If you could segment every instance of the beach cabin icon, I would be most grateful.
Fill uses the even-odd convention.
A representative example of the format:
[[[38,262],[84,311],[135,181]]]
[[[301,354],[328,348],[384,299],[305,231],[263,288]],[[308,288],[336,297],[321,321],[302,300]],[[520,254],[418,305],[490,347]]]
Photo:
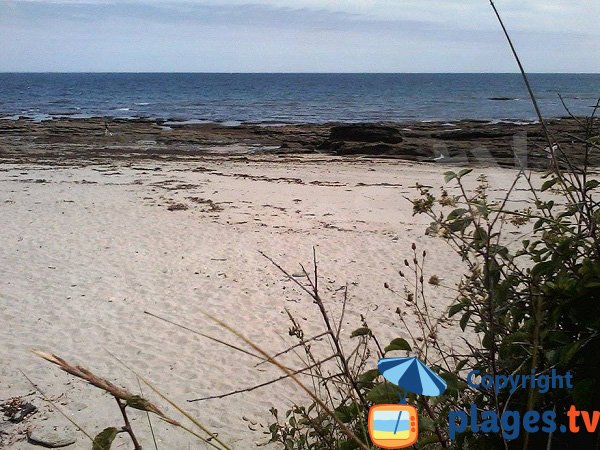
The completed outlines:
[[[375,405],[370,408],[368,420],[369,435],[373,444],[384,449],[400,449],[408,447],[416,443],[418,438],[418,412],[413,406],[406,404],[405,397],[400,399],[400,404],[385,404]],[[379,360],[378,369],[385,379],[401,388],[405,392],[428,396],[439,396],[445,391],[447,386],[444,380],[436,374],[418,359],[414,357],[405,357],[403,358],[384,358]]]

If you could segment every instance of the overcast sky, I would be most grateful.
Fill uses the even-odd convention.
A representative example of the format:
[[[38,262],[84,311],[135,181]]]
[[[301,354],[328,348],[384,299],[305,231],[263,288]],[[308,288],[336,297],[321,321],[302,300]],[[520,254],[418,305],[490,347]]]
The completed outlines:
[[[265,72],[513,72],[516,68],[502,34],[487,0],[136,0],[0,0],[0,71]],[[527,69],[532,72],[600,72],[600,0],[497,0],[497,4],[513,36]]]

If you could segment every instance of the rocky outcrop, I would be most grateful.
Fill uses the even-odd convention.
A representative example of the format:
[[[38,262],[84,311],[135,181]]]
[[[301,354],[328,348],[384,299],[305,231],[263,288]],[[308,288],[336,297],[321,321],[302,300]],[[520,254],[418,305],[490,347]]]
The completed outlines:
[[[342,141],[376,143],[397,144],[403,141],[400,131],[396,127],[368,124],[358,124],[354,125],[345,125],[332,127],[330,132],[329,141],[335,142]]]
[[[449,131],[434,132],[430,134],[431,137],[436,139],[456,141],[466,141],[503,138],[511,138],[513,134],[512,130],[506,129],[501,130],[490,127],[482,127],[479,129],[449,130]]]
[[[318,150],[344,156],[356,155],[396,157],[411,160],[422,160],[431,156],[430,152],[418,146],[403,145],[404,140],[398,127],[370,124],[353,124],[332,127],[328,138],[317,147]]]
[[[539,124],[507,121],[492,122],[480,120],[465,120],[450,122],[416,122],[373,124],[291,124],[280,126],[269,126],[262,124],[244,124],[232,127],[215,124],[188,124],[169,127],[164,122],[147,119],[127,120],[93,118],[89,119],[60,119],[38,123],[25,119],[0,121],[0,162],[10,163],[25,162],[45,162],[55,164],[80,164],[93,163],[107,159],[155,160],[196,157],[207,155],[231,156],[276,154],[283,158],[288,155],[318,152],[337,155],[382,157],[453,164],[494,165],[516,167],[517,163],[514,157],[515,145],[520,155],[527,153],[527,167],[545,170],[549,164],[544,148],[548,145]],[[547,124],[565,152],[577,163],[585,156],[579,139],[587,139],[576,119],[551,119]],[[590,164],[600,167],[600,152],[590,152]],[[526,137],[527,147],[522,149]]]
[[[381,156],[396,157],[401,159],[414,160],[416,161],[425,159],[431,156],[430,152],[415,146],[407,146],[379,143],[342,142],[337,141],[322,145],[320,149],[342,156],[362,155],[365,156]]]

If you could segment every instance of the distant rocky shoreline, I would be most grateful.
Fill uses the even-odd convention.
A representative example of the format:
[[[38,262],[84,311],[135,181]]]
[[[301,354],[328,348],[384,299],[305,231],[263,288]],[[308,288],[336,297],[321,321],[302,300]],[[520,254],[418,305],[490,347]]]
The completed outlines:
[[[497,122],[470,120],[450,122],[421,122],[362,124],[296,124],[284,125],[244,124],[237,126],[226,126],[215,124],[175,123],[161,120],[100,118],[80,119],[61,119],[39,122],[21,118],[17,120],[0,120],[0,162],[46,161],[56,163],[74,161],[91,163],[108,158],[181,158],[216,154],[224,156],[265,153],[285,155],[319,153],[354,158],[392,158],[423,162],[441,162],[450,164],[516,166],[513,149],[517,147],[518,154],[525,154],[524,142],[526,137],[527,167],[543,170],[547,165],[546,143],[539,123]],[[577,121],[570,118],[547,121],[555,136],[574,159],[580,158],[577,148],[582,146],[571,145],[577,137],[584,137]],[[600,166],[600,158],[594,157],[591,162]]]

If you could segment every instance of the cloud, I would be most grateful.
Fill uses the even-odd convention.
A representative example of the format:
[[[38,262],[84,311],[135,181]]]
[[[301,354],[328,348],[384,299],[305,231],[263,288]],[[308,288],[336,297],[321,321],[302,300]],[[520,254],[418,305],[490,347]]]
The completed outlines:
[[[514,71],[514,64],[487,2],[460,0],[433,1],[425,0],[296,0],[291,8],[289,0],[238,0],[218,1],[136,0],[114,1],[74,0],[0,0],[0,39],[5,45],[5,57],[0,62],[0,70],[262,71]],[[599,8],[590,2],[574,0],[564,7],[554,0],[522,2],[503,0],[498,2],[505,11],[516,41],[533,70],[598,71],[600,63],[588,57],[598,50],[598,28],[572,24],[579,20],[587,24],[589,9]],[[551,25],[562,20],[562,26]]]
[[[160,23],[176,23],[223,25],[232,26],[245,25],[257,27],[343,30],[347,29],[368,32],[392,32],[412,33],[421,38],[448,38],[450,34],[458,35],[473,31],[473,21],[460,19],[440,21],[440,15],[420,13],[418,18],[394,18],[394,8],[388,6],[388,15],[373,14],[384,6],[380,5],[369,14],[351,12],[353,4],[393,4],[388,0],[374,0],[358,2],[318,2],[310,0],[302,0],[294,3],[305,7],[289,7],[279,0],[264,0],[260,3],[246,3],[242,1],[230,0],[226,3],[207,0],[201,2],[187,1],[138,0],[120,1],[72,0],[0,0],[0,4],[12,4],[15,14],[4,18],[31,20],[39,22],[51,20],[76,22],[103,21],[112,19],[143,20]],[[559,37],[573,36],[584,37],[588,34],[578,30],[574,32],[545,28],[540,30],[519,30],[528,32]],[[498,28],[488,10],[488,21],[492,20],[493,28],[479,28],[480,34],[471,34],[471,38],[477,39],[483,36],[482,32],[491,31],[496,36]],[[317,3],[342,6],[349,11],[335,11],[330,8],[310,8]],[[450,0],[442,9],[447,10],[449,5],[465,3],[458,0]]]
[[[13,0],[8,3],[18,4],[34,3],[56,5],[124,5],[176,7],[186,8],[200,5],[222,7],[255,5],[270,8],[290,9],[291,3],[294,9],[358,15],[375,19],[424,21],[438,23],[461,23],[477,28],[482,26],[494,26],[495,22],[488,1],[457,0],[296,0],[292,3],[286,0],[117,0]],[[506,18],[513,22],[516,30],[536,30],[540,31],[560,27],[568,31],[584,30],[590,33],[600,33],[596,27],[597,18],[600,14],[600,3],[595,0],[571,0],[567,3],[563,0],[496,0],[496,4]]]

